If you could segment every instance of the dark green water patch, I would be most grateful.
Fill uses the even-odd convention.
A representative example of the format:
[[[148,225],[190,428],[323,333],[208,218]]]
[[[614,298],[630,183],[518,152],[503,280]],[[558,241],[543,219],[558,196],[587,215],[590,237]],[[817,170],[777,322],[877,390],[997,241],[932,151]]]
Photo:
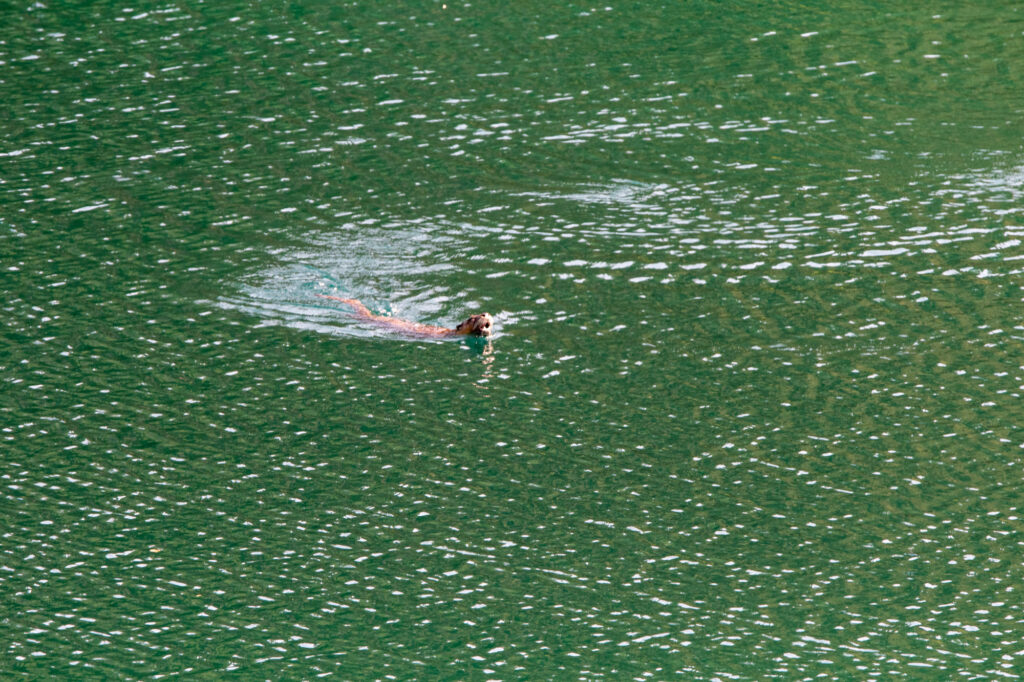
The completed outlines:
[[[746,679],[995,676],[1015,674],[1018,624],[1022,366],[1020,97],[1024,22],[1013,3],[892,8],[857,2],[771,7],[745,4],[503,5],[422,2],[396,7],[374,4],[13,5],[0,33],[0,87],[7,115],[0,129],[0,495],[5,511],[0,530],[0,669],[7,678],[231,678]],[[410,339],[361,323],[317,293],[359,298],[376,311],[448,327],[477,309],[496,315],[491,343]]]

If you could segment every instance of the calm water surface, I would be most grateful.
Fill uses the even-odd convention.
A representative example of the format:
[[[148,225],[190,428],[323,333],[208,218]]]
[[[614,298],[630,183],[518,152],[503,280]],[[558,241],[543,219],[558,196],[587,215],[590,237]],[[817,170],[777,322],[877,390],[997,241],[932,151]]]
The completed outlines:
[[[0,670],[5,678],[188,679],[993,679],[1020,675],[1024,441],[1024,292],[1024,12],[1018,3],[759,5],[747,3],[462,3],[7,3],[0,26],[0,308]],[[489,310],[500,327],[491,343],[411,341],[359,322],[319,294],[358,297],[378,311],[449,326],[472,311]]]

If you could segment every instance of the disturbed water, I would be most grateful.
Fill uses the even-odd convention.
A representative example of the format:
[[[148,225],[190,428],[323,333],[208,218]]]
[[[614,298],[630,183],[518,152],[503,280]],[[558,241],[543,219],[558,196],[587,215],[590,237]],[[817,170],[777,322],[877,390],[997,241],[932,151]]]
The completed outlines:
[[[32,3],[8,7],[0,33],[0,291],[3,295],[0,340],[0,670],[5,678],[412,679],[987,679],[1019,676],[1021,610],[1024,329],[1021,319],[1024,222],[1024,10],[1014,2],[893,9],[847,1],[824,7],[694,3],[605,5],[413,3],[194,4],[118,7]],[[492,342],[411,340],[358,320],[321,294],[359,298],[379,312],[445,326],[483,309],[497,317]]]

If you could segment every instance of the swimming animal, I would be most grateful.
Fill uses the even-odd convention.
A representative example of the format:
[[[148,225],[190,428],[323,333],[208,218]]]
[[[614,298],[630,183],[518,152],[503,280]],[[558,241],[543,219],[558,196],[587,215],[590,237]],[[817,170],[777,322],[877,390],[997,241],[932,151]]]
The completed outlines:
[[[493,325],[493,318],[488,312],[472,315],[453,329],[442,327],[417,323],[393,317],[375,314],[364,305],[359,300],[321,294],[316,295],[320,297],[345,303],[354,309],[356,318],[363,319],[413,335],[432,337],[444,337],[465,335],[480,336],[490,336]]]

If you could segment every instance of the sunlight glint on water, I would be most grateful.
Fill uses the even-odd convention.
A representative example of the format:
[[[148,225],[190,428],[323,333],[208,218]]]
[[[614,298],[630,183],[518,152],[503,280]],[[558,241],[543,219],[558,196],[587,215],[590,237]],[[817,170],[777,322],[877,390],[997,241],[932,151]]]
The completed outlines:
[[[1022,193],[1020,8],[1010,3],[901,9],[841,1],[827,7],[495,5],[432,3],[86,7],[19,6],[0,30],[0,83],[7,113],[0,146],[0,265],[4,320],[0,348],[0,585],[5,596],[4,678],[312,677],[423,679],[824,679],[996,677],[1017,675],[1021,440]],[[318,294],[360,299],[377,313],[448,327],[479,310],[497,317],[491,343],[397,337]]]

